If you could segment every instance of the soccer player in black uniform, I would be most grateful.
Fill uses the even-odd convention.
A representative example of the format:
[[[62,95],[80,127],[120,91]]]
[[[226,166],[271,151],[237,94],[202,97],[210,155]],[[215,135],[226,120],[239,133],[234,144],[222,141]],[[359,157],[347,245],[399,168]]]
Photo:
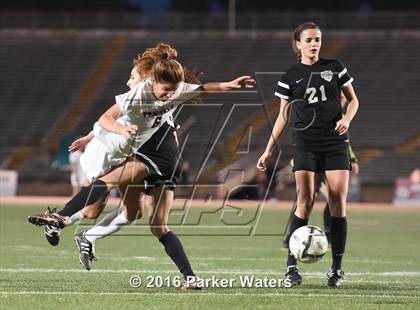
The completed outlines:
[[[329,286],[336,287],[340,286],[344,278],[344,274],[341,268],[342,257],[344,253],[347,233],[346,202],[348,187],[350,164],[348,147],[349,143],[347,132],[351,122],[358,109],[358,100],[351,83],[353,79],[349,74],[345,66],[337,60],[319,58],[322,34],[320,28],[312,22],[307,22],[298,26],[294,31],[292,41],[293,48],[298,56],[298,63],[288,69],[279,82],[275,95],[280,98],[280,111],[274,126],[266,149],[259,159],[257,165],[260,170],[266,170],[266,162],[269,157],[276,142],[283,132],[289,120],[289,108],[291,107],[294,119],[295,140],[294,147],[294,169],[297,193],[297,208],[292,218],[290,231],[293,232],[300,227],[307,225],[309,216],[311,212],[315,195],[315,174],[324,171],[328,185],[328,199],[331,212],[331,228],[332,266],[327,275]],[[303,281],[297,266],[297,260],[288,252],[286,278],[294,285],[298,285]],[[347,111],[343,113],[340,98],[341,90],[349,102]]]
[[[328,188],[325,182],[325,173],[324,172],[316,174],[315,196],[314,203],[319,193],[325,198],[328,199]],[[327,200],[323,212],[324,233],[327,237],[329,245],[331,244],[330,231],[330,225],[331,219],[330,221],[331,215],[329,205]],[[355,153],[349,143],[349,154],[351,166],[351,175],[356,175],[359,173],[359,169],[358,160]],[[289,240],[291,235],[290,230],[284,240],[282,244],[282,248],[287,249],[289,248]],[[296,204],[294,204],[294,207],[290,215],[289,222],[290,222],[296,209]],[[293,168],[293,161],[290,162]]]

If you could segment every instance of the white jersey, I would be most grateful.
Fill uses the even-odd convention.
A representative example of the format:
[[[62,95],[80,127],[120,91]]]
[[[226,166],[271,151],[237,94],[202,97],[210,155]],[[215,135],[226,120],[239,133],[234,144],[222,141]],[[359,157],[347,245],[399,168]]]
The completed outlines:
[[[96,123],[93,130],[95,137],[87,146],[81,160],[82,166],[89,179],[95,178],[108,172],[111,168],[124,162],[127,157],[131,156],[166,122],[173,126],[173,113],[178,105],[182,103],[190,100],[198,95],[199,91],[200,85],[181,82],[174,95],[164,102],[157,100],[154,96],[152,90],[152,85],[150,79],[140,83],[129,92],[116,96],[116,102],[119,106],[123,115],[116,121],[124,125],[134,124],[138,126],[138,130],[137,134],[127,139],[120,135],[106,130]]]

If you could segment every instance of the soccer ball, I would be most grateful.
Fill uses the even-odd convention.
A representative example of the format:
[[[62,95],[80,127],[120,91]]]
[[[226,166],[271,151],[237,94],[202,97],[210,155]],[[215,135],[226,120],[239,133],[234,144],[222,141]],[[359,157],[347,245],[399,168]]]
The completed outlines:
[[[324,232],[319,228],[315,226],[306,225],[294,231],[290,238],[289,244],[289,248],[291,253],[295,258],[301,262],[306,263],[314,263],[320,260],[324,256],[327,251],[328,245],[328,241],[326,236]]]

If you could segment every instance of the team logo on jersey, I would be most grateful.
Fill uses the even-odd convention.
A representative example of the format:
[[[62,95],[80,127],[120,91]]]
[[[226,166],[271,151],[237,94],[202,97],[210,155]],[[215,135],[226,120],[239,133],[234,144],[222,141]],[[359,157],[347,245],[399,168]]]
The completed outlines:
[[[328,82],[330,82],[332,79],[333,75],[332,71],[328,70],[321,72],[321,78],[322,78]]]

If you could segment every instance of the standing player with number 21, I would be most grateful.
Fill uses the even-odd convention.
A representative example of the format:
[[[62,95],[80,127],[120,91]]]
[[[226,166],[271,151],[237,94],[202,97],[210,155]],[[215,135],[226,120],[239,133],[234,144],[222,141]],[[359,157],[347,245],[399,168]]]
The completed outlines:
[[[308,224],[308,219],[312,210],[315,193],[315,174],[325,171],[326,181],[328,185],[328,201],[331,213],[331,231],[332,265],[327,275],[328,285],[332,287],[340,287],[344,279],[344,273],[341,268],[347,235],[346,203],[351,166],[349,156],[349,142],[348,131],[350,124],[358,109],[359,103],[352,85],[353,78],[349,74],[346,67],[338,60],[332,59],[324,59],[319,57],[322,39],[322,33],[319,27],[310,21],[298,26],[293,33],[292,46],[298,57],[298,63],[287,70],[278,83],[275,94],[280,100],[280,111],[274,126],[266,149],[259,159],[257,165],[258,169],[265,170],[267,161],[275,144],[282,134],[289,120],[288,108],[293,109],[295,137],[293,148],[297,198],[297,208],[292,218],[290,230],[291,234],[300,227]],[[298,269],[296,259],[288,252],[286,278],[294,285],[299,285],[302,281],[302,277]],[[349,102],[346,114],[343,113],[340,101],[341,90]]]

